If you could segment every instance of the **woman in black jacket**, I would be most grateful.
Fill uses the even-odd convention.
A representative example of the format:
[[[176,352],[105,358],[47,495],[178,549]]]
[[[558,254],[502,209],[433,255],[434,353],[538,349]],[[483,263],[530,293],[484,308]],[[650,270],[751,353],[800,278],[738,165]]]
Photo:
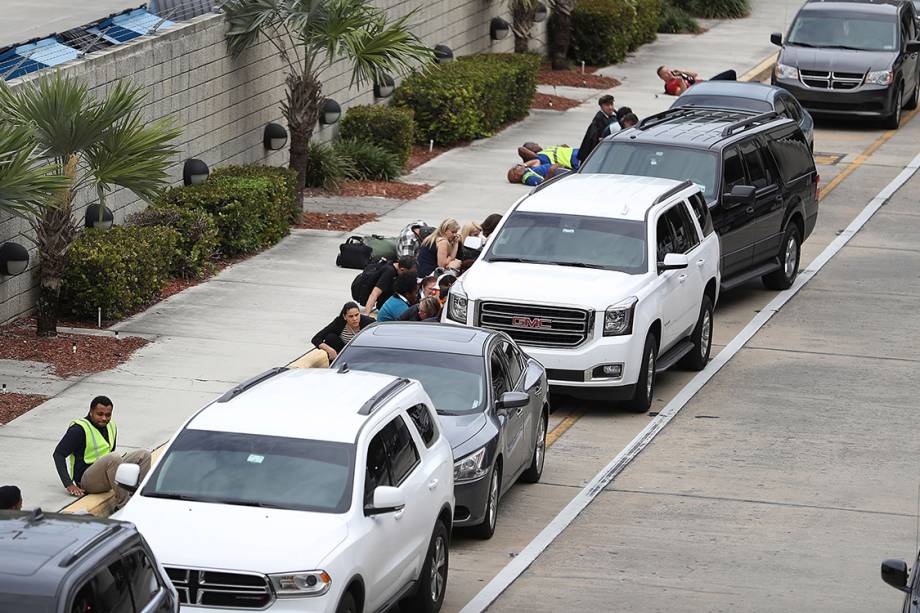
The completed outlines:
[[[342,308],[339,316],[315,335],[312,339],[312,345],[326,352],[331,362],[350,340],[362,329],[375,322],[373,318],[361,314],[359,306],[354,302],[346,302]]]

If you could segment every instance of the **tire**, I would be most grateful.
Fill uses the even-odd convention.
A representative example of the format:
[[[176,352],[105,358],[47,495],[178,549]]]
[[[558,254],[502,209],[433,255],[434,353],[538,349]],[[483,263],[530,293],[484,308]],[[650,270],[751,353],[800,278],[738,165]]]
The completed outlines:
[[[884,120],[884,127],[888,129],[898,129],[901,121],[903,102],[903,86],[899,86],[895,98],[894,107],[891,114]]]
[[[710,356],[712,342],[713,324],[713,308],[711,300],[708,295],[704,295],[702,299],[700,313],[697,324],[691,334],[690,339],[695,347],[680,361],[680,366],[689,370],[699,371],[705,368]]]
[[[526,483],[538,483],[542,474],[545,458],[546,440],[548,421],[548,415],[545,408],[541,414],[538,430],[537,439],[532,456],[532,461],[530,465],[521,475],[520,480]]]
[[[646,339],[643,353],[642,366],[633,398],[627,404],[628,411],[638,413],[645,413],[650,409],[654,395],[655,375],[655,368],[657,361],[658,340],[654,333],[650,331]]]
[[[343,596],[336,609],[336,613],[358,613],[357,605],[353,596],[350,592],[346,592]]]
[[[763,284],[769,289],[776,290],[785,290],[793,284],[798,274],[801,252],[801,235],[799,229],[795,224],[790,222],[787,226],[780,246],[779,259],[782,264],[781,268],[762,277]]]
[[[491,475],[484,520],[478,525],[471,527],[471,534],[475,537],[484,540],[488,540],[493,536],[497,522],[498,509],[500,500],[501,478],[501,469],[497,462],[493,467]]]
[[[907,102],[905,106],[906,110],[913,110],[917,108],[920,103],[920,76],[918,76],[918,81],[909,100]]]
[[[424,564],[420,573],[416,593],[408,601],[408,610],[423,613],[437,613],[441,608],[447,587],[449,555],[449,537],[448,530],[441,521],[437,521],[429,545]]]

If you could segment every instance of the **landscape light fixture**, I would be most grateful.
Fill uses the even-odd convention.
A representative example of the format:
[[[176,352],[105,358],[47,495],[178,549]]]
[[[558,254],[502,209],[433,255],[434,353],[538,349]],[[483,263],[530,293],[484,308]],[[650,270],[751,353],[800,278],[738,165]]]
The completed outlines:
[[[534,23],[538,23],[542,22],[546,20],[548,16],[548,11],[546,6],[542,2],[538,2],[535,7],[534,11],[534,15],[533,19]]]
[[[27,269],[29,262],[29,254],[27,249],[20,244],[13,242],[7,242],[0,245],[0,274],[10,276],[21,274]]]
[[[452,49],[448,46],[444,44],[439,44],[434,47],[435,62],[439,64],[446,64],[454,59],[454,55]]]
[[[288,132],[282,125],[275,123],[268,123],[265,127],[264,131],[263,142],[265,149],[274,151],[282,149],[286,144],[288,140]]]
[[[507,38],[510,33],[510,25],[507,21],[500,17],[493,17],[490,23],[490,36],[492,40],[499,40]]]
[[[183,183],[187,186],[200,184],[206,181],[209,175],[209,169],[206,163],[199,159],[191,158],[186,160],[183,169]]]
[[[330,98],[326,98],[322,105],[320,117],[320,121],[322,124],[329,125],[335,124],[339,119],[341,115],[341,107],[336,101]]]
[[[114,220],[114,213],[107,207],[98,203],[93,203],[86,208],[85,219],[85,227],[103,230],[107,230],[112,227]],[[103,211],[100,216],[100,206]]]
[[[392,95],[395,89],[395,82],[392,76],[383,72],[375,81],[374,86],[374,96],[378,98],[386,98]]]

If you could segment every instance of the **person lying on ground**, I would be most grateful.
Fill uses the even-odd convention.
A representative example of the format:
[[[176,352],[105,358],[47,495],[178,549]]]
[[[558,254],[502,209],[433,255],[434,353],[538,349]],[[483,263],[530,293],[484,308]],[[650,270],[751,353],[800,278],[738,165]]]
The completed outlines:
[[[658,67],[657,74],[661,80],[665,83],[664,87],[666,95],[679,96],[695,83],[703,81],[696,72],[679,69],[673,69],[663,65]],[[709,80],[737,80],[737,76],[735,70],[726,70],[714,76]]]
[[[371,317],[361,314],[360,308],[356,302],[350,301],[344,304],[338,317],[314,335],[311,341],[315,347],[326,352],[331,362],[350,340],[362,329],[376,321]]]
[[[115,475],[119,466],[124,463],[136,464],[140,467],[139,482],[143,480],[150,468],[151,456],[149,451],[141,449],[124,454],[115,453],[117,441],[117,426],[112,418],[113,402],[107,396],[97,396],[91,401],[88,414],[84,417],[71,422],[63,437],[54,449],[53,460],[60,479],[67,492],[73,496],[104,493],[115,490],[115,508],[119,510],[127,501],[131,493],[115,484]]]
[[[572,148],[565,145],[561,145],[544,148],[535,143],[525,143],[524,146],[518,148],[518,153],[525,165],[532,166],[548,164],[553,164],[569,170],[577,170],[580,165],[578,156],[580,151],[578,148]]]
[[[523,164],[518,164],[508,170],[507,178],[510,183],[520,183],[530,186],[537,186],[547,179],[551,178],[560,166],[553,164],[544,164],[532,166],[527,166]]]

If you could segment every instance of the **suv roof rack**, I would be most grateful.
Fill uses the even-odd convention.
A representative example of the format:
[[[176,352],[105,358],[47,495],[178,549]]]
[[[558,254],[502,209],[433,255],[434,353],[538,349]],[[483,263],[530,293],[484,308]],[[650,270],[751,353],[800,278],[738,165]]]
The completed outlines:
[[[722,138],[731,136],[736,132],[765,122],[780,116],[774,111],[769,111],[764,113],[760,114],[737,121],[727,126],[721,131]]]
[[[109,536],[118,532],[122,529],[122,525],[114,523],[107,526],[92,538],[78,547],[61,560],[59,566],[63,568],[69,566],[78,559],[87,553],[101,542],[108,538]]]
[[[681,183],[673,188],[662,194],[655,199],[652,206],[659,204],[664,201],[686,189],[693,186],[693,182],[686,180]]]
[[[636,125],[633,129],[644,131],[671,120],[684,118],[691,119],[704,119],[728,121],[732,122],[722,130],[722,138],[726,137],[741,129],[778,117],[775,111],[757,114],[745,110],[731,109],[723,109],[701,106],[687,106],[674,108],[646,117]]]
[[[406,378],[399,378],[389,383],[376,393],[362,405],[358,411],[358,415],[370,415],[380,404],[398,391],[410,384],[410,380]]]
[[[287,370],[287,367],[275,367],[264,372],[232,388],[223,394],[216,402],[221,403],[228,402],[240,394],[270,378],[278,374]]]

